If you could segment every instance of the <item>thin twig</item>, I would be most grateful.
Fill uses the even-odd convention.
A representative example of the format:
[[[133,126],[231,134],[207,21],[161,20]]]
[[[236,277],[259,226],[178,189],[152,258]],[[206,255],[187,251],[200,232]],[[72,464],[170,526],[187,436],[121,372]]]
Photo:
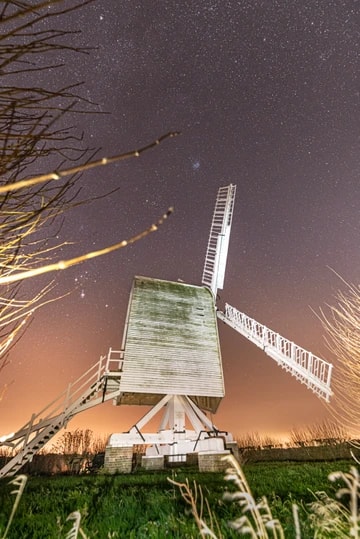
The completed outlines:
[[[170,216],[173,211],[171,206],[164,215],[155,223],[146,229],[127,240],[124,240],[111,246],[95,251],[90,252],[71,259],[61,261],[34,269],[22,271],[22,272],[5,276],[0,278],[0,284],[6,284],[15,282],[46,273],[62,270],[81,263],[87,260],[104,255],[125,247],[138,241],[153,232],[157,231],[159,226]]]
[[[169,132],[158,139],[139,149],[131,151],[108,158],[106,157],[74,167],[37,176],[0,187],[0,194],[1,194],[46,182],[52,180],[59,180],[65,177],[94,168],[107,165],[113,163],[135,157],[139,157],[144,152],[158,145],[166,139],[174,137],[180,134],[179,132]]]

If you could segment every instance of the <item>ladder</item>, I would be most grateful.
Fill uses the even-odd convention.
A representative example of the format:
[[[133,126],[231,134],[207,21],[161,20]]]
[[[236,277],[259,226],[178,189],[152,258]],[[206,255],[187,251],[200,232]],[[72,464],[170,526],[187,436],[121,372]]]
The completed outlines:
[[[236,189],[235,185],[231,184],[227,186],[219,188],[218,192],[211,226],[202,278],[202,283],[211,289],[216,298],[217,288],[222,289],[223,287],[226,264],[230,235],[233,212]]]
[[[330,385],[332,370],[333,365],[314,355],[249,317],[228,304],[226,304],[224,313],[217,311],[218,318],[234,329],[252,342],[260,348],[283,368],[311,390],[320,398],[328,402],[332,393]]]
[[[74,382],[69,384],[68,388],[37,414],[33,414],[30,420],[24,426],[1,443],[0,447],[11,448],[15,455],[0,469],[0,477],[15,475],[26,462],[31,462],[34,455],[38,451],[67,424],[70,419],[79,413],[109,400],[118,397],[120,393],[120,384],[123,361],[123,351],[114,350],[110,348],[107,356],[101,356],[97,362]]]

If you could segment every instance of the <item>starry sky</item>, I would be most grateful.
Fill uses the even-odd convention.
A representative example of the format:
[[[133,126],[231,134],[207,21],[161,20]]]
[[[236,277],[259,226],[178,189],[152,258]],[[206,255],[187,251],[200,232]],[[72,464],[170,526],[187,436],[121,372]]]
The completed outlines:
[[[170,130],[179,130],[182,134],[135,159],[87,172],[82,176],[83,196],[95,196],[118,187],[114,194],[67,214],[59,239],[73,241],[58,254],[64,259],[123,240],[151,225],[171,204],[176,211],[158,232],[129,247],[55,275],[58,293],[73,293],[39,311],[22,339],[10,354],[11,363],[1,375],[8,388],[0,404],[1,434],[14,431],[47,404],[111,348],[120,348],[130,287],[134,274],[200,284],[217,188],[230,183],[238,185],[224,290],[220,292],[220,308],[225,301],[301,346],[333,362],[325,344],[321,324],[314,313],[333,303],[333,295],[343,285],[332,269],[348,281],[359,284],[360,251],[359,246],[359,41],[358,0],[278,0],[146,1],[99,0],[63,19],[66,30],[81,29],[72,39],[78,46],[95,48],[88,54],[68,60],[61,74],[64,85],[84,80],[83,95],[98,104],[94,109],[105,114],[77,117],[78,128],[85,132],[85,142],[105,157],[144,146]],[[278,436],[329,417],[326,406],[258,349],[227,326],[220,327],[226,394],[213,421],[218,427],[238,435],[254,432]],[[143,408],[115,407],[108,403],[76,416],[67,428],[89,428],[101,434],[127,430],[145,413]],[[36,291],[43,281],[39,278],[26,286]]]

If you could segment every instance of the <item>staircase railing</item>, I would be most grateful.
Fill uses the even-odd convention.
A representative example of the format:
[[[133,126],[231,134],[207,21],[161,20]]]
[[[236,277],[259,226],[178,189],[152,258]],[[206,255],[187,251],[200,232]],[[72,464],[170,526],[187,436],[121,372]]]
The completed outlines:
[[[47,419],[55,416],[69,407],[76,398],[80,396],[84,388],[90,386],[92,382],[100,379],[105,369],[105,362],[106,356],[101,356],[99,360],[75,381],[68,384],[67,388],[62,392],[52,401],[44,407],[41,411],[36,414],[33,414],[30,420],[18,431],[2,444],[14,447],[12,442],[19,438],[25,439],[25,433],[29,433],[39,422],[43,422]]]
[[[45,407],[38,413],[32,415],[30,419],[23,427],[3,441],[0,446],[10,447],[15,455],[0,471],[0,477],[9,474],[13,475],[26,462],[32,459],[33,455],[42,447],[76,414],[89,408],[116,397],[120,392],[120,382],[123,358],[123,352],[110,349],[107,356],[101,356],[99,360],[75,381],[69,384],[66,390]],[[106,383],[109,377],[115,383],[108,387]]]

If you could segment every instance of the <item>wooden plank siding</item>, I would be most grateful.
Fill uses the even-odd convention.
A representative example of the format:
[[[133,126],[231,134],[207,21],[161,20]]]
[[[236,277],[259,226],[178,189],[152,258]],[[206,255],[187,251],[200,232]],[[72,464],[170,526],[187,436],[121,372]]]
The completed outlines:
[[[130,298],[124,340],[124,360],[121,381],[122,394],[118,400],[118,404],[154,404],[166,394],[188,395],[202,408],[215,412],[221,399],[224,395],[224,384],[216,314],[212,293],[207,288],[181,283],[143,277],[135,277]]]

